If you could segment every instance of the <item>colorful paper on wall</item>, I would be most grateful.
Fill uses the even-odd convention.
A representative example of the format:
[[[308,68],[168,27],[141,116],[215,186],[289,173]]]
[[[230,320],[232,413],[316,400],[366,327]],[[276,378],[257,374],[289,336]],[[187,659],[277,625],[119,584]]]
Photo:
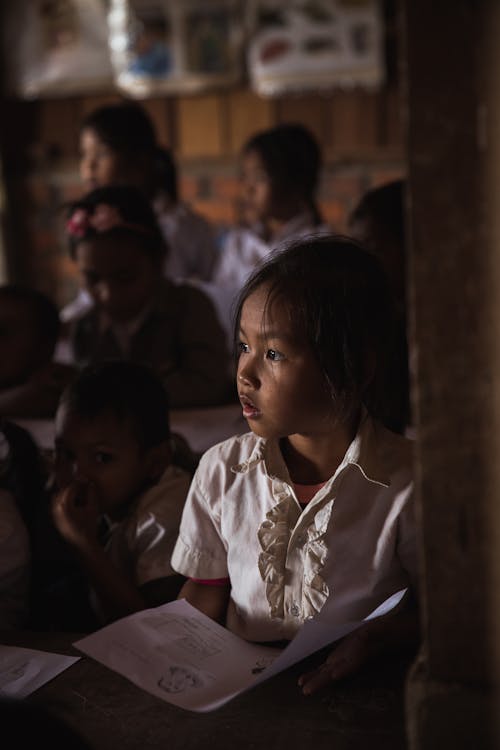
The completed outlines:
[[[251,19],[252,30],[247,52],[247,59],[250,81],[255,92],[264,96],[275,96],[293,92],[314,92],[338,88],[364,87],[371,90],[379,88],[384,81],[383,48],[383,27],[380,3],[376,0],[253,0]]]
[[[231,85],[240,80],[242,72],[243,43],[242,0],[182,0],[112,0],[109,16],[110,49],[117,87],[133,96],[142,97],[164,93],[196,92],[207,88]]]

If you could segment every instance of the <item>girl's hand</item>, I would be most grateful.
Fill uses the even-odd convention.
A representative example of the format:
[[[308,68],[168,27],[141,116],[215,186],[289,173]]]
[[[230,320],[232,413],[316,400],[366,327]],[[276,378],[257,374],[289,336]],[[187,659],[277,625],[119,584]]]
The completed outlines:
[[[324,687],[329,683],[351,675],[373,659],[384,653],[394,653],[399,651],[416,650],[420,639],[419,619],[416,601],[412,592],[408,592],[394,611],[367,622],[340,641],[321,667],[299,677],[299,685],[305,695],[312,694]]]
[[[73,482],[53,497],[51,510],[54,522],[61,535],[72,545],[81,548],[97,540],[99,513],[95,490],[92,484],[80,482]]]
[[[357,671],[378,652],[377,640],[373,638],[372,630],[369,623],[353,632],[340,641],[322,666],[299,677],[298,683],[302,690],[303,694],[308,695],[312,694],[323,688],[331,682],[349,676]]]

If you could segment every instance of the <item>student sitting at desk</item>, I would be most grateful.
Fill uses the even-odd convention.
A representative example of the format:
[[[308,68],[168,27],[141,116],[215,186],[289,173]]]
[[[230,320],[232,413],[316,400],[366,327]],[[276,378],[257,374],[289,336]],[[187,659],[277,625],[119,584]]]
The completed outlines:
[[[167,396],[161,383],[147,367],[130,363],[116,362],[85,369],[63,394],[56,416],[56,460],[55,477],[58,490],[53,498],[52,511],[54,522],[61,535],[74,551],[92,591],[93,607],[101,624],[143,609],[175,599],[182,581],[169,564],[191,475],[173,463]]]
[[[237,384],[243,412],[252,432],[222,442],[203,455],[191,486],[172,559],[173,568],[189,578],[179,596],[247,640],[265,642],[291,640],[305,621],[322,611],[324,621],[336,626],[362,619],[394,592],[408,587],[407,606],[356,631],[340,643],[321,669],[300,679],[304,693],[312,692],[327,682],[349,674],[374,655],[417,642],[418,619],[411,601],[418,581],[412,498],[412,442],[387,430],[376,419],[384,360],[391,335],[391,306],[386,279],[377,260],[353,242],[340,238],[302,239],[271,258],[252,275],[241,292],[237,312],[238,361]]]
[[[300,237],[331,232],[322,219],[317,202],[317,189],[321,172],[322,158],[319,145],[312,132],[300,124],[285,123],[254,134],[244,145],[241,154],[241,210],[243,226],[229,231],[224,241],[212,281],[201,285],[214,302],[221,322],[228,334],[232,335],[233,307],[239,292],[250,273],[278,247]]]
[[[177,284],[163,277],[162,264],[168,251],[151,207],[141,191],[132,187],[117,186],[96,189],[70,207],[67,231],[71,253],[76,262],[83,285],[93,299],[93,306],[70,324],[69,334],[74,360],[79,366],[114,359],[120,359],[149,364],[154,368],[166,387],[172,409],[218,405],[227,402],[230,394],[229,375],[229,360],[223,332],[210,301],[203,292],[187,284]]]

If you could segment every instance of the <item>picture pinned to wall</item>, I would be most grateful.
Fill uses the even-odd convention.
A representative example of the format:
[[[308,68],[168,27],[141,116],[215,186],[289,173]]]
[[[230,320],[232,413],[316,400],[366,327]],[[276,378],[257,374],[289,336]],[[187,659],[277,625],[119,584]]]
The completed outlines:
[[[108,22],[109,26],[111,57],[115,73],[115,82],[119,89],[132,96],[140,98],[158,94],[199,92],[211,87],[228,86],[238,82],[242,77],[244,29],[242,14],[242,0],[146,0],[111,0]]]
[[[361,87],[373,90],[379,88],[384,81],[382,9],[379,0],[252,0],[250,11],[251,32],[247,52],[247,60],[250,83],[256,94],[270,97],[294,92],[301,93],[328,89]]]
[[[107,33],[107,3],[103,0],[16,0],[16,2],[6,4],[3,31],[3,40],[7,61],[7,87],[12,94],[25,98],[33,98],[45,95],[63,95],[108,90],[113,84],[113,74],[109,52]]]

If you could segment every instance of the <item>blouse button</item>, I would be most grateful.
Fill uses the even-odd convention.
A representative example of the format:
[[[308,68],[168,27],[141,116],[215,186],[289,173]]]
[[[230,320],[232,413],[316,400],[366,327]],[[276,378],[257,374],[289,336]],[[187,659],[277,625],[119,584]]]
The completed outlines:
[[[293,603],[290,608],[290,614],[295,617],[298,617],[300,614],[300,609],[297,603]]]

